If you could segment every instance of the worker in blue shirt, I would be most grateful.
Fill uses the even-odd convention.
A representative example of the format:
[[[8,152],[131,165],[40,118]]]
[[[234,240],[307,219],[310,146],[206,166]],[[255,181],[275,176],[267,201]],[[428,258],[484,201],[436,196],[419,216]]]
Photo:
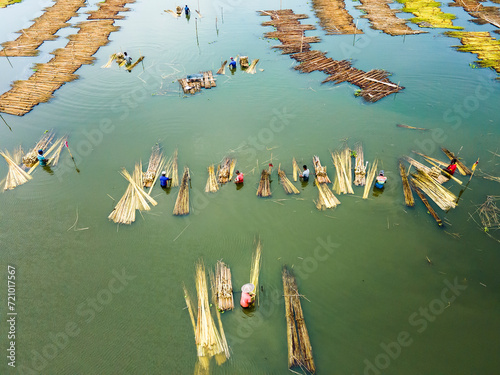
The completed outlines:
[[[232,69],[236,69],[236,61],[232,58],[234,57],[229,58],[231,59],[231,62],[229,64],[229,68]]]
[[[184,10],[185,12],[186,17],[188,14],[189,16],[190,11],[189,7],[186,5],[185,6]]]
[[[170,179],[171,178],[166,177],[166,173],[167,172],[163,171],[161,176],[159,180],[160,180],[160,185],[162,188],[166,188],[167,186],[167,184]]]
[[[44,157],[43,152],[43,150],[39,149],[41,150],[38,150],[38,154],[37,156],[39,163],[40,167],[41,165],[42,167],[47,165],[47,161],[49,161]]]

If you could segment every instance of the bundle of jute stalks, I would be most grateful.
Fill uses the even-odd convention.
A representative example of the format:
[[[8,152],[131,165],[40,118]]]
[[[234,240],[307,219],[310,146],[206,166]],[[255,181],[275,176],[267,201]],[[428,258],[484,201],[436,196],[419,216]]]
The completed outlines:
[[[219,185],[215,176],[214,167],[213,163],[212,165],[208,167],[208,174],[209,174],[205,188],[205,192],[217,192],[219,189]]]
[[[355,194],[352,188],[351,179],[351,156],[350,149],[346,148],[340,152],[331,153],[333,163],[335,167],[336,171],[336,176],[334,184],[332,189],[338,194]]]
[[[11,190],[18,186],[23,184],[27,182],[33,178],[21,168],[21,162],[22,150],[20,146],[14,150],[12,156],[8,151],[2,152],[0,150],[0,155],[4,157],[8,165],[8,173],[6,177],[3,182],[3,190]]]
[[[38,163],[38,150],[42,150],[46,151],[52,141],[54,137],[54,131],[46,131],[32,149],[23,156],[22,159],[23,164],[28,168],[32,167]]]
[[[447,189],[437,182],[434,178],[430,177],[427,173],[419,169],[415,174],[411,173],[413,183],[419,188],[444,211],[457,207],[456,206],[457,197]]]
[[[179,191],[176,202],[174,208],[173,215],[185,215],[189,214],[190,209],[189,208],[189,185],[190,177],[189,168],[185,167]]]
[[[288,194],[300,194],[300,192],[292,183],[287,177],[285,172],[281,169],[279,164],[278,169],[278,174],[280,179],[280,183],[281,183],[287,195]]]
[[[222,161],[222,162],[218,167],[217,173],[218,179],[219,184],[224,184],[231,181],[234,171],[236,163],[236,159],[226,158]]]
[[[317,179],[315,181],[316,187],[317,185],[319,195],[316,204],[316,208],[319,210],[323,210],[327,208],[335,208],[340,202],[329,188],[327,184],[323,183],[319,183]]]
[[[366,170],[368,162],[365,165],[364,159],[364,155],[363,148],[361,143],[357,143],[354,150],[355,156],[355,168],[354,172],[355,176],[354,181],[354,185],[359,186],[364,186],[366,182]]]
[[[320,160],[318,156],[313,156],[313,162],[315,170],[316,180],[317,178],[318,183],[331,183],[331,181],[328,176],[326,170],[326,166],[322,166]]]
[[[148,167],[147,171],[144,173],[143,178],[144,187],[152,187],[158,178],[165,164],[165,159],[158,143],[152,148],[152,152],[149,160]]]

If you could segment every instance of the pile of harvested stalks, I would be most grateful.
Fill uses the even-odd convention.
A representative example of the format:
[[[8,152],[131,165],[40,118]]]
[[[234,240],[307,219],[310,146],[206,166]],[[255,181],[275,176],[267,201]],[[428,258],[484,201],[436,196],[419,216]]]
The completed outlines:
[[[270,183],[270,175],[268,171],[264,169],[262,171],[260,180],[259,185],[257,192],[257,196],[264,197],[269,197],[271,196]]]
[[[355,174],[354,185],[359,186],[364,186],[366,182],[366,170],[368,162],[365,165],[364,160],[364,155],[363,148],[361,143],[357,143],[355,147]]]
[[[259,61],[259,59],[254,59],[256,60],[253,60],[249,67],[245,70],[247,72],[245,73],[254,74],[256,73],[256,66]]]
[[[0,151],[0,155],[3,156],[7,163],[9,168],[8,173],[4,181],[3,190],[11,190],[18,186],[23,184],[33,178],[21,168],[21,160],[22,150],[20,146],[15,149],[12,155],[7,151],[3,152]]]
[[[174,152],[173,156],[169,158],[170,159],[166,162],[165,169],[167,176],[171,178],[171,187],[175,187],[179,186],[178,167],[178,152],[177,148]]]
[[[146,194],[142,188],[143,184],[142,177],[142,164],[137,162],[132,177],[124,168],[121,172],[122,176],[129,182],[129,184],[125,193],[119,201],[112,212],[107,218],[116,223],[123,224],[132,224],[135,220],[135,212],[137,209],[141,211],[149,211],[150,209],[149,204],[157,205],[157,202],[147,194]]]
[[[217,176],[218,174],[218,180],[220,184],[225,184],[231,181],[234,171],[236,163],[236,159],[226,158],[225,158],[221,164],[218,167]]]
[[[216,73],[217,74],[225,74],[225,67],[227,63],[227,60],[225,60],[221,65],[221,66]]]
[[[281,183],[287,195],[288,194],[300,194],[300,192],[292,183],[287,177],[285,172],[284,171],[280,169],[280,165],[279,164],[278,170],[278,174],[280,179],[280,183]]]
[[[399,162],[400,174],[402,179],[403,187],[404,192],[405,202],[408,207],[412,207],[416,204],[415,203],[412,192],[404,166],[401,160]]]
[[[466,175],[471,175],[472,173],[471,169],[468,168],[454,153],[443,147],[442,146],[442,151],[447,155],[450,160],[455,159],[457,160],[457,168],[460,173],[461,174],[465,176]]]
[[[403,159],[407,161],[410,165],[414,166],[418,171],[422,171],[429,175],[432,178],[438,183],[441,184],[448,181],[450,179],[449,178],[441,174],[442,169],[435,167],[432,168],[425,165],[408,156],[403,156]],[[425,160],[429,161],[428,159]]]
[[[319,195],[318,200],[316,203],[316,208],[319,210],[323,210],[327,208],[334,208],[341,203],[335,196],[329,188],[327,184],[323,183],[323,184],[319,183],[316,178],[315,183],[318,188]]]
[[[216,266],[215,279],[215,284],[213,290],[215,290],[216,304],[217,308],[221,311],[231,310],[234,308],[233,291],[231,277],[231,272],[229,267],[222,261],[218,261]]]
[[[301,169],[299,167],[295,158],[294,157],[292,161],[293,173],[293,180],[296,182],[298,180],[298,176],[300,173]]]
[[[157,143],[152,149],[152,153],[150,157],[147,171],[144,173],[143,178],[144,187],[152,187],[158,178],[165,164],[165,159],[163,155],[159,145]]]
[[[256,240],[256,247],[252,257],[251,267],[250,274],[250,281],[255,287],[253,292],[255,295],[256,299],[258,299],[258,292],[259,290],[258,285],[261,266],[262,245],[259,237]]]
[[[40,139],[32,149],[22,157],[22,161],[24,165],[28,168],[32,167],[38,163],[38,150],[44,150],[45,153],[51,143],[54,137],[54,131],[46,131]]]
[[[336,171],[336,176],[335,181],[333,186],[333,190],[338,194],[355,194],[352,188],[351,163],[351,154],[349,149],[346,147],[340,152],[331,153],[333,163],[335,167]]]
[[[208,167],[208,172],[209,174],[205,188],[205,192],[217,192],[219,189],[219,185],[216,179],[214,170],[214,166],[212,163],[212,165]]]
[[[418,170],[416,174],[411,174],[414,185],[418,187],[443,210],[446,211],[452,208],[455,208],[456,206],[457,197],[447,189],[440,184],[434,179],[429,176],[425,171]]]
[[[314,165],[316,178],[320,184],[325,183],[331,183],[331,181],[328,176],[326,170],[326,166],[322,166],[320,160],[318,156],[313,156],[313,163]]]
[[[303,312],[300,301],[301,296],[298,291],[295,277],[292,271],[285,265],[283,268],[282,275],[285,304],[285,310],[287,325],[288,361],[288,366],[290,369],[295,366],[304,368],[311,374],[315,373],[315,367],[311,344],[304,318]]]
[[[185,167],[179,191],[174,208],[173,214],[178,216],[181,215],[185,215],[189,214],[189,183],[190,177],[189,168]]]
[[[377,172],[378,161],[374,159],[374,161],[369,169],[366,179],[366,182],[362,199],[367,199],[374,179]]]

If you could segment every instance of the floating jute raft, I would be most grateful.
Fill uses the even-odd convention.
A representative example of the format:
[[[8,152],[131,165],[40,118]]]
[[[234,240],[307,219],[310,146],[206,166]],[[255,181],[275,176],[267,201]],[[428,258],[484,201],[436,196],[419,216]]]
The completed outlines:
[[[452,208],[455,208],[456,206],[457,197],[425,172],[421,170],[417,170],[417,173],[411,173],[413,185],[420,189],[431,199],[443,210],[446,211]]]
[[[148,211],[151,209],[149,204],[156,206],[157,202],[148,194],[143,189],[143,180],[142,163],[136,163],[132,177],[125,168],[122,169],[121,174],[129,183],[127,190],[108,217],[112,221],[119,224],[132,224],[135,220],[136,210],[144,211]]]
[[[232,179],[236,163],[236,159],[228,158],[224,158],[222,162],[218,167],[217,172],[217,178],[219,183],[221,184],[225,184],[231,181]]]
[[[363,34],[363,31],[357,28],[357,26],[353,22],[353,18],[345,8],[345,4],[344,0],[313,0],[312,2],[313,8],[319,20],[321,27],[325,30],[327,34]]]
[[[186,94],[188,93],[193,94],[200,91],[201,88],[210,89],[217,86],[211,70],[205,72],[201,72],[198,74],[188,75],[187,78],[183,78],[178,80],[179,83]]]
[[[178,150],[176,149],[173,154],[168,160],[166,163],[165,168],[165,172],[166,170],[167,177],[171,178],[171,182],[170,186],[175,187],[179,186],[178,165]]]
[[[285,265],[282,271],[282,276],[285,304],[285,310],[288,351],[288,365],[289,369],[297,366],[311,374],[314,374],[316,370],[313,357],[312,348],[307,328],[305,322],[300,300],[301,295],[299,293],[295,277],[292,271]]]
[[[22,185],[33,178],[21,167],[22,150],[20,145],[14,151],[12,155],[7,151],[3,152],[0,151],[0,155],[4,157],[9,167],[7,175],[3,182],[3,190],[11,190],[18,186]]]
[[[66,83],[79,78],[75,73],[83,64],[91,64],[96,59],[92,57],[100,47],[108,44],[110,33],[119,29],[114,23],[114,18],[123,18],[119,15],[111,18],[111,13],[127,10],[124,5],[136,0],[106,0],[97,11],[91,12],[92,20],[79,23],[76,27],[80,29],[78,33],[68,36],[69,42],[64,48],[57,49],[53,52],[54,56],[49,62],[35,65],[36,71],[27,80],[15,81],[10,90],[0,96],[0,112],[21,116],[29,112],[40,103],[49,101],[55,91]],[[110,8],[114,9],[110,14]]]
[[[471,175],[472,173],[471,169],[468,168],[454,153],[443,147],[441,147],[441,149],[447,156],[450,160],[455,159],[457,160],[457,168],[460,173],[465,176],[466,175]]]
[[[219,328],[218,330],[211,312],[211,307],[214,300],[214,289],[212,283],[212,303],[209,299],[205,268],[204,263],[200,260],[196,265],[196,273],[197,309],[194,306],[186,287],[183,285],[184,296],[193,327],[197,351],[198,361],[197,368],[195,373],[200,374],[209,374],[210,360],[214,356],[219,365],[224,363],[230,355],[229,350],[218,310],[215,311],[218,319]]]
[[[259,277],[261,268],[262,258],[262,244],[260,238],[255,238],[255,249],[252,256],[251,266],[250,273],[250,283],[254,285],[253,295],[254,293],[258,305],[259,291]]]
[[[274,26],[276,31],[264,34],[267,38],[277,38],[283,44],[272,47],[281,49],[283,54],[292,54],[290,57],[301,63],[294,68],[304,73],[315,71],[322,71],[330,76],[321,83],[331,82],[338,83],[346,81],[359,87],[361,91],[356,95],[363,97],[366,101],[375,102],[388,95],[395,93],[405,88],[395,84],[388,80],[389,73],[383,70],[377,69],[366,72],[352,67],[350,61],[345,60],[339,61],[325,57],[326,53],[318,51],[311,51],[310,47],[310,43],[320,42],[318,37],[305,37],[304,32],[306,30],[314,29],[314,26],[308,25],[300,25],[299,19],[307,18],[307,15],[295,15],[291,9],[286,10],[277,10],[259,11],[262,16],[271,16],[271,20],[261,24],[264,26]]]
[[[229,267],[222,261],[218,261],[216,266],[215,279],[215,287],[216,307],[221,311],[233,310],[234,306],[233,291],[231,277],[231,272]]]
[[[13,4],[22,2],[22,0],[0,0],[0,8],[4,8],[8,6]]]
[[[500,74],[500,41],[492,37],[489,32],[446,32],[445,35],[452,37],[459,38],[462,45],[460,46],[453,46],[459,51],[477,54],[479,59],[476,63],[480,66],[486,68],[491,68]]]
[[[403,156],[402,158],[417,169],[424,172],[431,177],[437,182],[441,184],[448,181],[450,179],[441,174],[441,169],[437,167],[429,167],[419,162],[412,158],[407,156]]]
[[[427,209],[428,212],[432,215],[436,222],[439,226],[443,226],[442,221],[433,208],[427,200],[423,193],[412,181],[411,184],[413,188],[413,189],[417,194]]]
[[[286,194],[300,194],[300,192],[293,184],[288,178],[283,170],[282,171],[279,164],[278,170],[278,174],[280,179],[280,182],[282,185]]]
[[[400,175],[402,179],[403,187],[405,202],[406,206],[411,207],[413,207],[415,203],[414,200],[411,188],[409,183],[407,174],[403,163],[400,159],[399,164]]]
[[[315,184],[318,189],[318,199],[316,203],[316,208],[319,210],[324,210],[328,208],[334,208],[341,203],[335,196],[331,190],[326,183],[319,183],[317,179],[315,179]]]
[[[205,188],[205,192],[217,192],[219,189],[219,185],[215,176],[214,167],[213,163],[212,165],[208,167],[208,174],[209,174]]]
[[[360,0],[362,5],[356,6],[356,8],[367,13],[361,16],[361,18],[365,18],[369,20],[373,29],[380,30],[389,35],[395,36],[400,35],[411,35],[415,34],[426,33],[426,31],[411,29],[407,24],[408,20],[399,18],[395,15],[401,11],[397,9],[393,9],[388,5],[394,3],[392,0]]]
[[[181,182],[179,191],[174,208],[173,215],[188,215],[190,210],[189,205],[189,185],[190,175],[189,168],[185,167],[183,176]]]
[[[317,181],[321,184],[326,183],[331,183],[331,181],[327,174],[326,170],[326,166],[322,166],[320,160],[318,156],[313,156],[313,164],[315,169],[315,173]]]
[[[34,23],[29,27],[18,31],[19,37],[15,40],[2,43],[3,48],[0,52],[0,56],[35,56],[40,52],[37,50],[40,45],[46,41],[57,39],[56,33],[62,28],[70,26],[67,22],[73,17],[77,15],[77,11],[86,4],[86,0],[56,0],[53,6],[45,8],[44,12],[41,16],[34,19]]]
[[[336,171],[336,175],[334,184],[332,189],[338,194],[354,194],[352,187],[352,178],[351,157],[351,153],[350,149],[346,146],[341,152],[336,151],[331,153],[333,163],[335,167]]]
[[[270,184],[270,180],[269,178],[270,174],[266,169],[262,170],[261,176],[258,189],[256,195],[262,197],[270,197],[271,195]]]
[[[355,147],[355,168],[354,172],[355,176],[354,181],[354,185],[359,186],[364,186],[366,182],[366,169],[369,162],[364,163],[364,154],[362,144],[358,143]]]
[[[367,173],[366,178],[363,195],[362,199],[367,199],[374,179],[377,173],[378,160],[375,159],[374,161],[369,168],[368,172]]]
[[[471,21],[480,24],[490,23],[500,29],[500,11],[498,7],[494,6],[484,6],[480,1],[476,0],[452,0],[455,2],[448,4],[451,6],[461,7],[473,17],[476,18]]]
[[[427,28],[463,29],[464,27],[454,26],[452,22],[456,17],[455,15],[448,13],[443,13],[440,8],[440,3],[432,0],[396,0],[400,3],[405,4],[401,11],[403,12],[412,13],[415,17],[410,19],[410,21],[416,24],[420,27]]]
[[[143,181],[144,187],[148,188],[152,188],[159,177],[162,170],[166,162],[162,152],[159,145],[157,144],[152,148],[152,152],[149,160],[148,167],[147,171],[143,173]]]

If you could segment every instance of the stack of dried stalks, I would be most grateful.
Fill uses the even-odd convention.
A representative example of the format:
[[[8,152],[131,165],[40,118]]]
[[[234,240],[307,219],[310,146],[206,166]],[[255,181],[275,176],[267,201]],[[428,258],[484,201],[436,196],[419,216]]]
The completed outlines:
[[[463,175],[471,175],[472,173],[471,169],[470,169],[460,160],[458,158],[454,153],[443,147],[442,146],[442,151],[447,155],[450,160],[455,159],[457,159],[457,168],[459,172]]]
[[[11,190],[18,186],[23,184],[33,178],[21,168],[21,162],[22,150],[20,146],[14,150],[12,156],[8,151],[2,152],[0,150],[0,155],[4,157],[9,167],[7,175],[3,182],[4,182],[3,190]]]
[[[317,178],[318,183],[322,184],[323,183],[331,183],[331,181],[328,176],[326,170],[326,166],[322,166],[320,160],[318,156],[313,156],[313,162],[315,170],[316,180]]]
[[[254,286],[255,288],[253,292],[258,300],[258,292],[259,290],[258,285],[261,266],[261,259],[262,247],[261,243],[260,238],[256,238],[256,247],[252,257],[251,267],[250,274],[250,281]]]
[[[216,306],[220,311],[232,310],[234,308],[233,291],[231,277],[231,272],[229,267],[222,261],[218,261],[216,266],[215,279],[215,284],[213,288],[212,288],[215,292],[216,302],[215,300]]]
[[[443,225],[442,221],[433,208],[427,200],[423,192],[414,184],[414,180],[411,180],[411,185],[413,189],[417,194],[427,209],[428,211],[433,217],[439,226]]]
[[[234,171],[236,163],[236,159],[226,158],[225,157],[223,161],[218,167],[217,173],[218,177],[218,180],[220,184],[224,184],[231,181]]]
[[[405,202],[408,207],[413,207],[415,203],[414,200],[412,192],[404,166],[402,161],[401,160],[399,161],[400,175],[402,179],[403,187],[404,192]]]
[[[407,156],[403,156],[403,159],[416,168],[417,170],[425,172],[427,174],[436,181],[436,182],[441,184],[448,181],[450,179],[449,178],[441,174],[442,169],[441,169],[437,167],[431,168],[419,162],[412,158]]]
[[[447,189],[445,188],[434,179],[430,177],[427,173],[419,169],[416,174],[411,174],[412,178],[413,176],[412,183],[420,189],[431,199],[443,210],[446,211],[452,208],[455,208],[456,206],[457,197]]]
[[[259,61],[259,59],[254,59],[256,60],[253,60],[249,67],[245,70],[247,72],[245,73],[254,74],[256,73],[256,66]]]
[[[281,183],[287,195],[288,194],[300,194],[300,192],[292,183],[287,177],[284,171],[280,169],[280,164],[278,168],[278,173],[280,180]]]
[[[177,148],[174,152],[173,156],[169,158],[169,159],[166,163],[165,170],[167,174],[167,176],[171,178],[171,187],[175,187],[179,186],[178,167],[178,151]]]
[[[150,209],[149,204],[157,205],[157,202],[147,194],[146,194],[142,188],[143,184],[142,177],[142,164],[137,162],[132,176],[124,169],[122,169],[121,174],[129,183],[126,191],[115,207],[114,209],[108,217],[111,220],[116,223],[123,224],[130,224],[135,221],[135,212],[137,209],[141,211],[149,211]]]
[[[189,168],[185,167],[184,172],[182,179],[181,184],[177,198],[173,212],[174,215],[185,215],[189,214],[189,181],[190,179]]]
[[[219,189],[219,185],[215,176],[214,167],[213,163],[212,165],[208,167],[208,172],[209,174],[205,188],[205,192],[217,192]]]
[[[315,373],[315,366],[313,357],[312,348],[304,318],[303,312],[300,301],[301,296],[298,291],[295,277],[292,271],[285,265],[283,268],[282,275],[285,304],[285,310],[287,325],[288,361],[288,366],[290,369],[295,366],[304,368],[311,374]]]
[[[271,196],[270,183],[270,175],[268,171],[264,169],[262,171],[260,180],[259,185],[257,192],[257,196],[264,197],[269,197]]]
[[[374,179],[377,172],[378,161],[374,159],[374,161],[369,169],[366,179],[366,182],[363,195],[363,199],[367,199]]]
[[[165,164],[165,159],[163,155],[159,145],[157,143],[152,149],[152,153],[150,157],[147,171],[144,173],[143,178],[144,187],[152,187],[158,178]]]
[[[296,182],[298,179],[298,175],[299,175],[301,170],[300,169],[295,158],[294,157],[292,161],[293,173],[293,180]]]
[[[335,208],[340,202],[329,188],[327,184],[323,183],[319,183],[316,178],[315,183],[318,188],[319,196],[317,203],[316,201],[316,206],[318,210],[323,210],[327,208]]]
[[[221,66],[217,72],[215,73],[218,74],[225,74],[225,67],[227,63],[227,60],[225,60],[221,65]]]
[[[58,163],[60,156],[60,154],[66,143],[68,138],[67,136],[64,136],[55,141],[53,146],[47,152],[48,155],[50,155],[49,162],[50,166],[56,166]]]
[[[54,137],[54,131],[46,131],[40,139],[32,149],[22,157],[22,161],[24,165],[28,168],[32,167],[39,162],[37,156],[40,149],[46,152]]]
[[[366,170],[368,162],[365,165],[364,159],[364,155],[363,148],[361,143],[359,143],[355,145],[355,174],[354,185],[359,186],[364,186],[366,182],[365,180],[366,174]]]
[[[331,153],[332,158],[336,171],[336,178],[333,186],[333,190],[338,194],[354,194],[351,181],[352,180],[351,171],[351,154],[349,149],[346,146],[340,153],[336,151],[335,153]]]

